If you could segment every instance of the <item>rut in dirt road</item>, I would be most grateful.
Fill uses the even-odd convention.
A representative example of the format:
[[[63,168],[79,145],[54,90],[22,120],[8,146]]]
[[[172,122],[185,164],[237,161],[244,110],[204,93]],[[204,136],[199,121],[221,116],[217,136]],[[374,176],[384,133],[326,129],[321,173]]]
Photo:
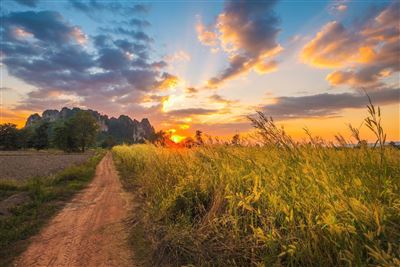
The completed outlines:
[[[123,190],[113,163],[111,154],[109,152],[97,166],[95,177],[88,187],[77,195],[73,199],[37,236],[33,237],[31,244],[16,262],[15,266],[72,266],[76,267],[83,266],[134,266],[130,249],[127,243],[127,231],[124,226],[124,221],[127,217],[131,206],[129,196]]]

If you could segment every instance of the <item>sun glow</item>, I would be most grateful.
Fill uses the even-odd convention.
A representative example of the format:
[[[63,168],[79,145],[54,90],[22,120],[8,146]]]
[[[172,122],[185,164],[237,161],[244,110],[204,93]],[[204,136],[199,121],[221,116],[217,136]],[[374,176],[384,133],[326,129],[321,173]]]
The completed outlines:
[[[174,134],[172,135],[171,135],[170,139],[175,143],[179,143],[185,139],[187,137],[183,136]]]

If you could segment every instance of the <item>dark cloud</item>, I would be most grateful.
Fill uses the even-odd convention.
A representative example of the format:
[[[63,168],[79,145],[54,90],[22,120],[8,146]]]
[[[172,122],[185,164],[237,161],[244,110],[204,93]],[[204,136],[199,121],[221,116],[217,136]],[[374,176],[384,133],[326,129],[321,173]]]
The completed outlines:
[[[279,32],[278,23],[279,21],[273,10],[276,1],[256,1],[258,2],[240,0],[236,1],[231,0],[227,2],[223,11],[218,17],[215,24],[215,28],[219,35],[213,35],[211,30],[204,31],[204,25],[197,26],[200,40],[206,40],[208,45],[216,44],[215,39],[218,37],[222,47],[229,55],[229,66],[219,74],[208,81],[209,87],[217,87],[226,80],[231,79],[254,68],[258,73],[265,73],[275,69],[276,62],[271,63],[271,58],[280,52],[281,48],[277,42],[277,36]]]
[[[183,109],[173,110],[166,113],[169,115],[181,117],[191,116],[196,115],[206,115],[213,114],[218,112],[218,110],[214,109],[196,108],[190,108],[186,109]]]
[[[152,61],[152,49],[144,32],[136,30],[136,35],[120,38],[112,34],[103,33],[95,36],[86,36],[79,27],[69,24],[59,12],[46,11],[13,12],[2,16],[1,33],[2,61],[10,74],[37,88],[37,90],[29,93],[25,99],[21,101],[19,108],[39,110],[54,105],[60,107],[61,103],[68,105],[112,108],[126,110],[135,105],[135,110],[139,110],[138,106],[144,95],[161,89],[178,80],[176,76],[161,71],[167,64],[163,61]]]
[[[30,7],[36,7],[39,1],[40,0],[13,0],[16,2],[22,5],[24,5]]]
[[[276,119],[308,118],[330,116],[337,116],[341,110],[351,108],[364,108],[368,103],[368,99],[365,93],[351,93],[331,94],[325,93],[323,94],[319,94],[307,96],[291,97],[279,97],[275,99],[277,101],[273,104],[270,104],[263,107],[261,109],[267,116],[271,116]],[[368,93],[375,105],[382,105],[400,103],[400,89],[383,89]]]
[[[5,35],[4,37],[10,41],[14,41],[20,44],[23,37],[32,35],[35,38],[40,41],[46,42],[47,44],[62,45],[62,44],[76,39],[75,33],[78,28],[70,26],[58,12],[50,11],[42,11],[38,12],[30,11],[24,12],[13,12],[1,18],[2,23],[1,27],[3,28]]]
[[[126,68],[129,63],[129,60],[127,56],[120,49],[112,48],[104,48],[100,50],[99,51],[99,55],[100,55],[98,59],[100,67],[106,70],[113,70],[122,69]]]
[[[124,72],[124,74],[127,78],[128,82],[133,86],[139,90],[146,91],[148,91],[154,88],[154,86],[157,82],[156,78],[157,76],[157,72],[150,70],[128,70]]]
[[[100,28],[100,31],[115,34],[122,35],[147,43],[153,42],[155,40],[154,39],[147,35],[144,31],[138,30],[138,31],[125,28],[120,26],[121,27],[109,28],[103,28],[105,27]]]
[[[142,19],[132,18],[134,19],[132,19],[128,21],[128,25],[135,26],[135,27],[142,28],[147,27],[151,25],[149,21]]]

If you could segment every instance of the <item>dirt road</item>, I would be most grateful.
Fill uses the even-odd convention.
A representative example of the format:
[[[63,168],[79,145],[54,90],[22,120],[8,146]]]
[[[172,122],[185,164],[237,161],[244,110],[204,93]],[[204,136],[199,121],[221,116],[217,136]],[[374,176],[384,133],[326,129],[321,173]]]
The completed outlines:
[[[16,262],[16,266],[71,266],[75,267],[84,266],[134,266],[131,253],[127,243],[127,232],[123,222],[127,218],[130,207],[129,195],[123,191],[112,160],[112,156],[109,152],[98,165],[95,178],[88,187],[76,196],[38,235],[34,237],[29,247]]]

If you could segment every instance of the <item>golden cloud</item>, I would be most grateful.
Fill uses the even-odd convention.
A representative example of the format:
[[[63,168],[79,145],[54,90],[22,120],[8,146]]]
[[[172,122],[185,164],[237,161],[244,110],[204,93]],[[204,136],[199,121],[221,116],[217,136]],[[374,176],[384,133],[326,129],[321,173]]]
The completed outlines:
[[[209,46],[214,46],[218,44],[218,38],[217,34],[209,29],[202,23],[200,19],[199,19],[196,25],[196,29],[198,40],[203,44]]]
[[[389,6],[370,20],[366,21],[361,27],[351,27],[347,30],[340,22],[334,21],[327,24],[317,33],[315,37],[304,46],[300,55],[303,62],[315,67],[322,68],[343,68],[327,75],[326,79],[333,85],[348,85],[352,87],[378,87],[384,85],[382,79],[391,75],[396,72],[400,71],[400,65],[397,60],[400,54],[400,26],[396,12],[400,7],[400,3],[397,2]]]

